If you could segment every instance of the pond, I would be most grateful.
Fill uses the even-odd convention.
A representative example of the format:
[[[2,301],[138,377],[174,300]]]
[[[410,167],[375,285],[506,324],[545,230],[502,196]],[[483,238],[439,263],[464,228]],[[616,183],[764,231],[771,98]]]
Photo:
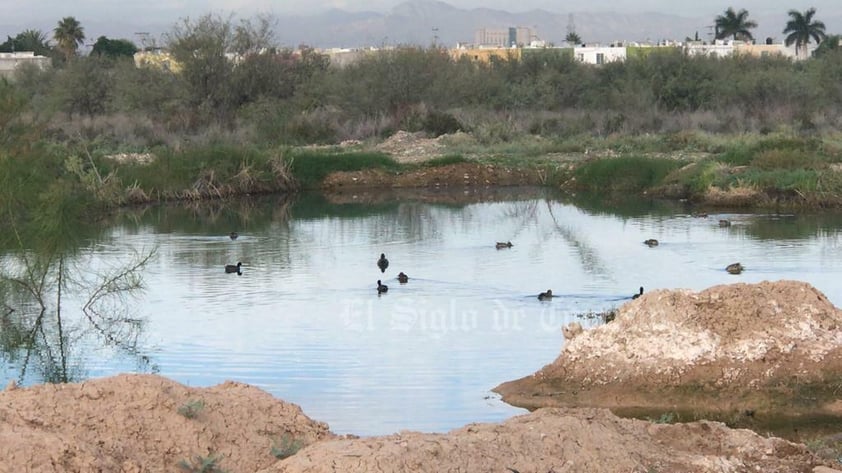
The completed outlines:
[[[560,326],[575,320],[588,327],[602,322],[581,315],[611,309],[628,301],[639,287],[703,289],[715,284],[790,279],[809,281],[837,304],[842,304],[841,214],[719,213],[700,218],[679,203],[626,199],[607,203],[585,196],[564,198],[546,189],[499,189],[452,193],[438,191],[378,192],[334,195],[306,194],[288,200],[278,197],[128,210],[98,225],[72,257],[78,270],[94,273],[121,266],[135,253],[156,249],[144,271],[145,291],[124,305],[131,313],[113,327],[89,327],[78,309],[86,298],[67,290],[62,314],[69,322],[38,334],[39,350],[9,341],[8,321],[22,311],[6,314],[5,338],[0,336],[0,381],[17,380],[25,384],[64,379],[77,380],[126,372],[155,372],[192,386],[210,386],[230,379],[256,385],[285,400],[299,404],[310,417],[328,423],[334,432],[373,436],[409,429],[441,433],[471,422],[499,421],[524,411],[504,404],[489,390],[501,382],[525,376],[556,359],[564,343]],[[727,274],[724,267],[739,260],[747,269],[740,275]],[[224,265],[242,262],[242,275],[224,273]],[[536,294],[551,288],[556,298],[539,302]],[[382,273],[376,263],[382,252],[390,263]],[[380,296],[375,288],[379,279],[390,288]],[[399,271],[410,276],[406,285],[395,280]],[[641,243],[651,237],[661,243],[651,248]],[[497,249],[494,243],[509,241],[513,247]],[[731,220],[731,226],[719,227],[719,219]]]

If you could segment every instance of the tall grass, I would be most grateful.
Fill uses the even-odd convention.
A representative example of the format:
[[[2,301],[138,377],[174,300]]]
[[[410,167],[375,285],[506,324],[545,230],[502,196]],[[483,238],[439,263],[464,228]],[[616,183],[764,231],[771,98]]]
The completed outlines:
[[[390,169],[395,170],[399,168],[398,163],[386,154],[371,152],[356,152],[339,154],[314,151],[296,151],[288,154],[286,158],[292,173],[299,185],[303,188],[316,188],[326,176],[333,172],[344,171],[357,171],[367,169]]]
[[[576,188],[593,191],[614,192],[640,192],[660,184],[669,173],[686,163],[677,160],[661,158],[627,157],[596,159],[588,162],[577,168],[574,173]]]

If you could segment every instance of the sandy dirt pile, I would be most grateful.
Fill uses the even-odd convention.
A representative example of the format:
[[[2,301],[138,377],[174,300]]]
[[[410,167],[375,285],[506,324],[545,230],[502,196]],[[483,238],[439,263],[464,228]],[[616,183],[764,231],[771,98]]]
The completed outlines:
[[[818,463],[804,446],[776,438],[765,438],[747,430],[732,430],[719,423],[701,422],[686,424],[654,424],[646,421],[621,419],[602,409],[550,409],[512,418],[502,424],[472,424],[445,434],[425,434],[409,432],[383,437],[324,441],[310,446],[296,455],[263,471],[263,473],[372,472],[554,472],[558,473],[593,472],[740,472],[751,471],[774,472],[811,472]]]
[[[806,398],[795,403],[814,411],[802,388],[837,383],[842,379],[842,312],[831,304],[824,295],[809,284],[791,281],[716,286],[698,293],[686,290],[661,290],[650,292],[620,308],[614,321],[585,332],[568,343],[555,361],[531,376],[496,387],[508,402],[531,407],[550,405],[583,405],[607,407],[636,407],[655,406],[670,407],[670,403],[688,402],[687,407],[697,407],[716,397],[714,408],[730,409],[747,400],[752,401],[751,409],[775,408],[790,403],[802,393]]]
[[[134,472],[181,471],[177,465],[183,460],[196,462],[195,457],[217,456],[217,466],[232,472],[253,472],[278,462],[271,450],[283,445],[284,439],[292,439],[304,445],[333,436],[326,425],[307,418],[298,406],[278,400],[260,389],[239,383],[228,382],[211,388],[190,388],[158,376],[150,375],[122,375],[78,384],[41,385],[30,388],[7,389],[0,393],[0,471],[89,472]],[[188,405],[193,406],[192,418],[180,413]]]
[[[390,154],[396,161],[403,163],[413,163],[422,162],[432,158],[443,156],[445,150],[445,146],[442,142],[444,137],[432,138],[427,138],[423,132],[413,133],[401,130],[395,133],[381,143],[375,146],[375,150]]]

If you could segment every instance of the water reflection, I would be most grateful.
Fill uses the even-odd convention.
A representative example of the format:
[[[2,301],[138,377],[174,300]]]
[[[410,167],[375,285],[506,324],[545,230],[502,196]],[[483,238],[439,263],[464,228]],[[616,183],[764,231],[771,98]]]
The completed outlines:
[[[443,431],[476,421],[496,421],[522,411],[503,404],[488,391],[499,383],[529,374],[555,359],[564,343],[560,327],[577,319],[577,314],[609,310],[629,300],[640,286],[701,289],[720,283],[784,278],[810,281],[839,305],[842,293],[842,265],[836,241],[842,221],[835,215],[789,216],[728,212],[695,219],[683,204],[627,199],[611,205],[579,195],[572,201],[543,189],[483,189],[468,191],[353,192],[299,195],[295,199],[269,198],[141,208],[117,215],[80,248],[82,267],[103,268],[122,260],[131,248],[158,248],[157,258],[146,267],[147,292],[135,307],[139,313],[115,328],[99,324],[110,310],[93,319],[78,317],[96,336],[69,336],[65,325],[44,330],[52,353],[65,353],[68,368],[84,356],[86,367],[68,378],[150,369],[137,364],[138,356],[103,356],[103,352],[142,353],[165,375],[192,385],[209,385],[232,379],[255,384],[277,396],[301,405],[309,416],[325,421],[338,433],[377,434],[407,429]],[[1,364],[18,367],[23,339],[37,325],[33,319],[0,327],[7,357]],[[748,269],[740,276],[726,274],[725,265],[739,261]],[[243,261],[243,275],[225,274],[224,265]],[[384,274],[374,264],[383,252],[391,263]],[[554,299],[540,302],[536,294],[551,288]],[[377,279],[389,285],[389,293],[377,296]],[[495,242],[512,240],[513,247],[497,251]],[[641,242],[654,237],[662,243],[651,249]],[[718,218],[732,219],[732,227],[719,228]],[[409,275],[408,284],[397,284],[399,271]],[[598,317],[581,321],[585,326],[601,323]]]

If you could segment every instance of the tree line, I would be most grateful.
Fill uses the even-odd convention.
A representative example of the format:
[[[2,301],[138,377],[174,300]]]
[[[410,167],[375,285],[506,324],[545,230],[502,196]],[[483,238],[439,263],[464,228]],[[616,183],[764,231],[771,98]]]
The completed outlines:
[[[184,19],[165,36],[165,46],[182,67],[179,73],[152,67],[136,67],[130,57],[136,49],[129,41],[100,38],[89,56],[78,56],[78,48],[84,41],[84,28],[72,17],[62,19],[53,33],[61,61],[52,69],[23,68],[4,89],[47,118],[56,138],[77,133],[80,117],[92,124],[86,132],[114,145],[142,148],[172,143],[184,136],[215,134],[253,143],[279,144],[328,143],[387,135],[399,129],[440,133],[462,129],[474,131],[493,140],[505,140],[514,133],[532,133],[550,136],[620,133],[660,133],[695,127],[711,131],[763,131],[791,125],[805,130],[835,127],[839,118],[842,88],[833,78],[842,73],[842,56],[829,47],[811,61],[795,62],[782,57],[691,57],[679,50],[659,48],[621,62],[592,67],[551,49],[537,51],[518,59],[494,59],[488,64],[452,58],[444,48],[407,46],[367,54],[346,68],[331,67],[328,57],[311,48],[288,49],[275,44],[272,19],[264,16],[241,20],[210,14],[194,20]],[[749,39],[754,25],[746,12],[729,9],[716,19],[717,36]],[[795,43],[827,37],[812,8],[803,14],[791,10],[790,35]],[[48,47],[45,35],[28,29],[7,42]]]

